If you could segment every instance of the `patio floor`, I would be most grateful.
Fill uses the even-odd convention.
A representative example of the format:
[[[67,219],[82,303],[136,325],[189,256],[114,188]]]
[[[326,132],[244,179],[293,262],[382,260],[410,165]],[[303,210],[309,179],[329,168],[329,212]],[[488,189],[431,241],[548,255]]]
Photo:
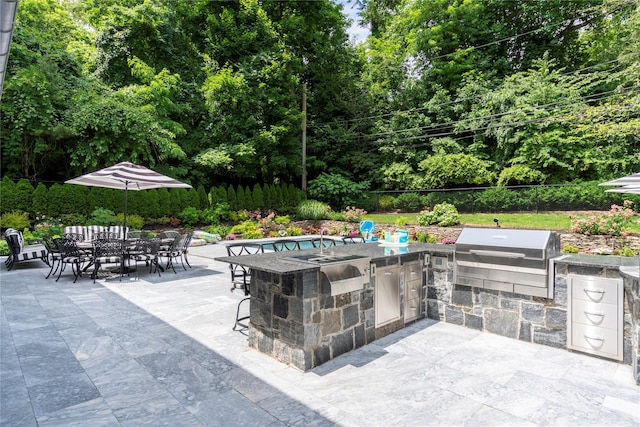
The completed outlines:
[[[71,272],[64,272],[59,282],[45,278],[49,268],[40,262],[18,263],[13,271],[0,270],[0,426],[293,426],[457,426],[595,425],[640,426],[640,388],[634,384],[630,366],[580,354],[520,341],[426,319],[303,374],[247,347],[247,336],[231,330],[238,301],[244,297],[240,291],[230,292],[229,267],[212,259],[227,254],[222,244],[190,248],[191,269],[154,275],[143,273],[138,281],[129,278],[92,281],[83,277],[74,284]]]

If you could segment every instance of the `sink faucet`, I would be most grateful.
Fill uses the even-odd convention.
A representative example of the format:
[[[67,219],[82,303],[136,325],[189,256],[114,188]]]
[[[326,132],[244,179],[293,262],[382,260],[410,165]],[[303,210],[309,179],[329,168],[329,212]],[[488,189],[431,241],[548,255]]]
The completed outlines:
[[[329,230],[326,228],[324,228],[320,230],[320,255],[323,255],[324,244],[323,243],[323,233],[329,233]]]

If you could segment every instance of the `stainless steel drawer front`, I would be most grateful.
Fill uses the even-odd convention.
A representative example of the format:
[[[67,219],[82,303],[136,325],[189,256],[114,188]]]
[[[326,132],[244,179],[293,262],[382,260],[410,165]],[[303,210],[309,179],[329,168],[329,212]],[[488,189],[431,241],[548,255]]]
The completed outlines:
[[[623,284],[622,279],[576,275],[568,275],[568,303],[567,348],[594,354],[618,360],[623,360]]]

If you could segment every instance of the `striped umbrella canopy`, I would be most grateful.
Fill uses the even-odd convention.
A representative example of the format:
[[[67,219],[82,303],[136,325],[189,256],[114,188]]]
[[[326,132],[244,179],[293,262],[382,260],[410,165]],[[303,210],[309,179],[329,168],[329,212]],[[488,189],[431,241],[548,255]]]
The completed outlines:
[[[602,183],[599,185],[606,186],[640,186],[640,172],[631,175]]]
[[[149,169],[145,167],[128,162],[122,162],[115,165],[68,180],[65,183],[117,189],[121,189],[125,191],[124,204],[124,227],[126,227],[127,205],[127,195],[129,190],[141,190],[161,188],[192,188],[189,184],[183,183],[174,179]]]
[[[626,185],[628,186],[624,186],[612,189],[606,190],[606,192],[624,193],[635,194],[640,194],[640,185]]]

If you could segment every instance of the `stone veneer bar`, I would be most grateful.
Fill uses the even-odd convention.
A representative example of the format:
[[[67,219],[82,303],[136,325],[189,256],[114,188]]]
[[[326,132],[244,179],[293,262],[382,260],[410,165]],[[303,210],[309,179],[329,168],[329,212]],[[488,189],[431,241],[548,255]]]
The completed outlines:
[[[430,261],[423,277],[422,302],[422,316],[533,343],[567,349],[567,274],[617,278],[622,277],[624,281],[624,328],[623,363],[632,365],[636,382],[640,383],[640,354],[639,350],[640,312],[640,296],[637,260],[611,256],[573,255],[555,261],[555,291],[552,299],[453,284],[453,245],[410,244],[405,254],[392,253],[374,243],[336,247],[335,252],[368,256],[375,266],[401,265],[414,261],[437,258],[447,262],[435,269]],[[249,346],[305,371],[340,355],[367,344],[404,327],[404,316],[379,328],[375,328],[375,276],[360,290],[331,297],[330,284],[316,265],[284,261],[284,252],[234,258],[219,258],[220,261],[240,263],[254,270],[251,285],[251,324],[249,332]],[[400,301],[405,300],[404,288],[400,287]],[[631,269],[631,274],[626,274],[624,269]]]

